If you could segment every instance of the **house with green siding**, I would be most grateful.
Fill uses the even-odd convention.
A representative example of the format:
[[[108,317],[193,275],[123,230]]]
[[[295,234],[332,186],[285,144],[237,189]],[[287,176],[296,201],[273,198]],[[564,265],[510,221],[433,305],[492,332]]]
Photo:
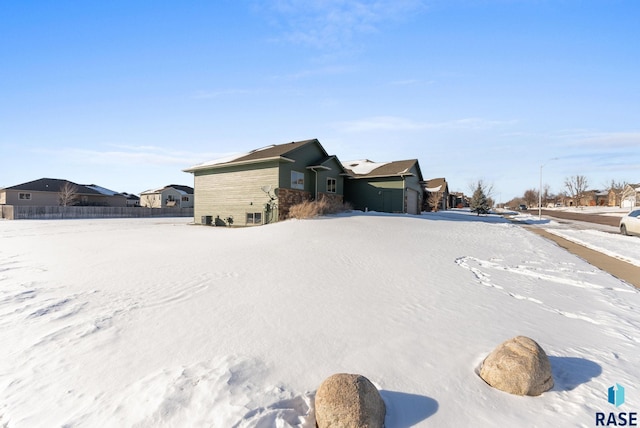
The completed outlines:
[[[245,153],[196,165],[183,171],[194,174],[194,194],[195,198],[194,219],[195,223],[235,226],[250,226],[270,223],[287,218],[290,207],[304,201],[328,198],[340,203],[343,201],[345,170],[337,157],[328,154],[317,139],[300,141],[264,147]]]
[[[380,163],[366,160],[343,162],[343,166],[347,172],[348,176],[345,182],[344,198],[357,210],[396,213],[419,214],[422,208],[424,193],[424,182],[418,161],[414,159]]]

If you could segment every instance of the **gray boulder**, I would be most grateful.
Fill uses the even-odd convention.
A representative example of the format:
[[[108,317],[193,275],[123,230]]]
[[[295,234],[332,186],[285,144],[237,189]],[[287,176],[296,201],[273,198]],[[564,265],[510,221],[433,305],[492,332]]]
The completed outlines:
[[[384,428],[384,421],[386,410],[384,402],[375,386],[365,377],[359,374],[333,374],[323,382],[317,391],[315,397],[315,411],[317,428]]]
[[[512,394],[521,395],[537,396],[552,388],[554,384],[550,362],[544,350],[532,339],[522,336],[518,336],[504,342],[486,357],[481,366],[480,377],[488,384],[493,387]]]

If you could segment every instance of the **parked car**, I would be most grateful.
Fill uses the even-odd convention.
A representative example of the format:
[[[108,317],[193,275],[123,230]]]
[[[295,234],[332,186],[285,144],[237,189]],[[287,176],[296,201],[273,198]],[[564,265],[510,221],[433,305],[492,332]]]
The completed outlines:
[[[519,205],[519,210],[524,211],[526,211],[528,209],[526,205],[522,204]]]
[[[631,212],[621,218],[620,223],[620,230],[621,234],[626,235],[636,235],[640,236],[640,209],[631,211]]]

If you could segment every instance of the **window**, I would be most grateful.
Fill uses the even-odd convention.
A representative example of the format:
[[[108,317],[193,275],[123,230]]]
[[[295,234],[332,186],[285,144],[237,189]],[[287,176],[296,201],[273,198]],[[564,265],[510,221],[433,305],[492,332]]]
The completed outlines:
[[[22,200],[30,200],[31,198],[31,194],[29,193],[19,193],[19,199]]]
[[[261,212],[257,212],[255,213],[247,213],[246,216],[246,224],[262,224],[262,214]]]
[[[304,190],[304,174],[296,171],[291,171],[291,188],[293,189],[297,189]]]
[[[327,178],[327,192],[330,193],[336,193],[336,179],[334,178]]]
[[[181,200],[184,202],[188,202],[189,201],[189,197],[187,196],[182,196]]]

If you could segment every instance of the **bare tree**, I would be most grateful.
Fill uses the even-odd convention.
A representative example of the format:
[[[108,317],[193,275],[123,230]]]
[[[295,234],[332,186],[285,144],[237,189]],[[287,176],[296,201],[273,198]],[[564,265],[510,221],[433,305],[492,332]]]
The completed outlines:
[[[612,190],[616,192],[621,192],[628,183],[625,181],[618,182],[612,179],[609,183],[606,183],[602,186],[604,187],[608,190]]]
[[[551,194],[549,184],[544,184],[543,188],[542,199],[543,203],[547,202],[549,199],[553,197]]]
[[[523,198],[528,208],[529,207],[536,206],[538,202],[538,190],[534,189],[529,189],[524,192]]]
[[[78,197],[78,190],[77,186],[69,182],[65,182],[65,183],[60,189],[58,195],[58,201],[60,206],[70,206],[74,205]]]
[[[424,205],[423,209],[427,211],[434,211],[432,212],[438,211],[440,204],[440,195],[436,192],[431,192],[427,191],[426,196],[424,201]]]
[[[141,195],[140,201],[140,205],[143,207],[152,208],[160,208],[161,203],[160,196],[159,198],[157,194],[143,194],[145,195]]]
[[[583,198],[588,186],[588,182],[586,177],[581,175],[575,175],[565,179],[565,186],[567,189],[569,195],[576,203],[576,205],[581,205],[581,199]]]

